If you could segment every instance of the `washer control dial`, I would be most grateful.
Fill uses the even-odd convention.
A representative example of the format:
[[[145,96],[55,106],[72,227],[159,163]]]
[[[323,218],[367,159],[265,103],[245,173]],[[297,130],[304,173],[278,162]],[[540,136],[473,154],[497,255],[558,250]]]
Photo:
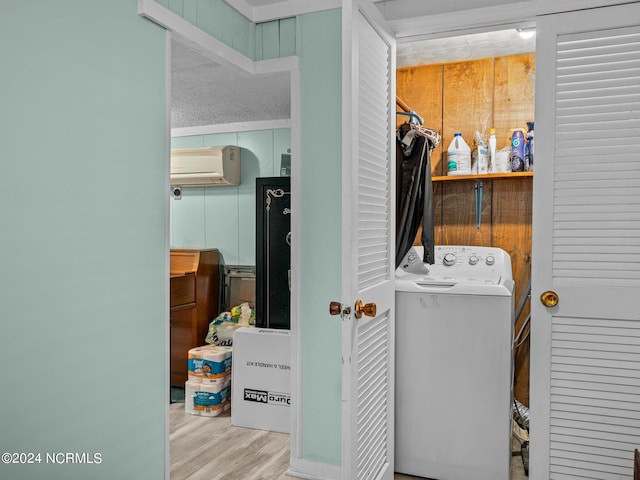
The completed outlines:
[[[488,255],[485,260],[486,264],[490,266],[494,264],[495,263],[495,259],[494,256],[490,255]]]
[[[479,258],[475,255],[471,255],[469,258],[469,264],[471,265],[475,265],[479,262]]]
[[[447,253],[444,257],[443,260],[443,264],[446,266],[450,266],[454,265],[456,261],[456,257],[455,254],[451,253]]]

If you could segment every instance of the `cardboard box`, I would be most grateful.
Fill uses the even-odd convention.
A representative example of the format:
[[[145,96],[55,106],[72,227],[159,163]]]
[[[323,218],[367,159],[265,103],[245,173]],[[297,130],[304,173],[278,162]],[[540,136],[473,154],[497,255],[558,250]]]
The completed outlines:
[[[290,335],[288,330],[253,328],[242,327],[235,331],[233,341],[232,387],[231,402],[231,421],[232,425],[286,433],[290,432],[291,401],[290,392]]]

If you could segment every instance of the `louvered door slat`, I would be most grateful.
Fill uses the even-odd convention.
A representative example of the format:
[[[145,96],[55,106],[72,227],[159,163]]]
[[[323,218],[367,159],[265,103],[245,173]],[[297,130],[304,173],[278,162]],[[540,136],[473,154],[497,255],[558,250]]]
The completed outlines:
[[[390,177],[388,144],[389,112],[386,105],[378,100],[382,98],[388,98],[389,92],[388,73],[389,53],[387,48],[365,48],[360,53],[359,62],[360,78],[359,97],[360,112],[358,120],[359,142],[359,204],[358,241],[372,237],[381,238],[388,234],[388,226],[390,218],[389,191]],[[365,288],[387,279],[389,261],[388,242],[382,241],[377,243],[378,250],[374,252],[370,247],[367,254],[359,257],[358,279],[360,288]],[[366,22],[361,24],[360,42],[369,45],[383,43]],[[371,204],[382,208],[368,208]]]
[[[584,319],[555,317],[552,328],[551,419],[550,451],[552,472],[556,472],[559,467],[569,468],[575,459],[581,467],[574,467],[574,473],[597,472],[597,478],[606,478],[610,475],[629,475],[630,467],[626,446],[640,441],[640,381],[629,381],[628,377],[639,379],[638,363],[624,361],[624,354],[640,358],[640,322],[618,320],[609,321],[595,318]],[[558,440],[554,432],[560,432],[571,437]],[[586,448],[583,439],[590,439],[592,447]],[[592,354],[597,351],[603,354],[599,359]],[[620,370],[616,368],[626,364],[630,368]],[[572,350],[574,356],[564,356]],[[615,371],[623,375],[610,375]]]
[[[388,320],[385,315],[373,321],[358,325],[357,370],[358,374],[357,389],[358,418],[356,422],[358,426],[358,450],[357,455],[358,471],[362,473],[360,479],[368,480],[372,472],[378,471],[386,461],[386,432],[384,428],[384,419],[387,413],[388,388],[386,378],[388,355],[387,341],[388,333]]]

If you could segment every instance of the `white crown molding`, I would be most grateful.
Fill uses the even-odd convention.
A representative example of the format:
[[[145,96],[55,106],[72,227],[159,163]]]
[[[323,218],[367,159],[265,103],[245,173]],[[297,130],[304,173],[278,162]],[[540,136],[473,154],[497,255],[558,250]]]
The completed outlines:
[[[253,131],[291,128],[291,119],[277,119],[275,120],[270,120],[221,124],[200,126],[177,128],[171,129],[171,138],[199,135]]]
[[[258,23],[312,13],[340,8],[342,4],[341,0],[284,0],[264,6],[252,6],[245,0],[224,0],[228,5],[246,18],[254,23]]]

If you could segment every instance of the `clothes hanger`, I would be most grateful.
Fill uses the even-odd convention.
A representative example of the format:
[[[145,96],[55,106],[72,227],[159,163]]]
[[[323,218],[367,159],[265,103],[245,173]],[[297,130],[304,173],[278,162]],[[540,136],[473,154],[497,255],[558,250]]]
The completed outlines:
[[[423,125],[423,119],[417,114],[412,110],[408,112],[402,111],[397,111],[396,114],[399,115],[410,116],[409,123],[415,123],[419,125]]]

